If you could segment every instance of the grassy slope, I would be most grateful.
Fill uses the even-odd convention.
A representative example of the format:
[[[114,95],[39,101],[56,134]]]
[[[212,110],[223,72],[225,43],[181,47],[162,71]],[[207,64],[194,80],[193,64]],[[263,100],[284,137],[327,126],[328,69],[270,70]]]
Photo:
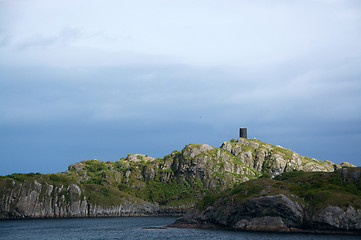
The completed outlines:
[[[145,161],[125,163],[121,161],[113,162],[106,162],[95,160],[82,161],[85,166],[84,171],[80,171],[80,174],[76,173],[74,169],[66,172],[51,174],[30,173],[26,174],[16,173],[6,176],[0,176],[0,194],[5,195],[12,187],[12,181],[31,185],[35,180],[42,184],[50,184],[58,187],[62,186],[66,187],[73,183],[77,184],[83,190],[83,194],[92,202],[104,206],[108,206],[121,204],[124,198],[134,201],[141,199],[146,201],[155,202],[172,206],[192,203],[196,194],[203,191],[203,185],[195,178],[191,186],[188,181],[182,181],[178,182],[176,178],[172,178],[170,181],[162,182],[159,178],[162,173],[173,175],[172,169],[160,170],[154,178],[149,180],[142,179],[138,179],[138,173],[142,172],[145,167],[150,166],[150,162]],[[127,182],[125,174],[128,169],[138,170],[131,174]],[[157,163],[163,161],[163,159],[156,159]],[[80,176],[85,173],[85,177]]]
[[[238,184],[233,188],[217,194],[213,193],[208,193],[202,200],[197,203],[197,208],[204,209],[211,205],[217,200],[222,198],[224,203],[231,202],[230,199],[237,200],[235,202],[241,203],[246,201],[251,198],[261,196],[281,194],[287,195],[288,197],[314,209],[322,208],[329,205],[344,207],[352,206],[357,209],[361,209],[361,176],[357,180],[348,178],[344,180],[340,171],[330,173],[320,172],[312,172],[295,171],[291,172],[285,172],[274,179],[266,178],[261,178]],[[347,168],[348,172],[359,171],[361,168]]]

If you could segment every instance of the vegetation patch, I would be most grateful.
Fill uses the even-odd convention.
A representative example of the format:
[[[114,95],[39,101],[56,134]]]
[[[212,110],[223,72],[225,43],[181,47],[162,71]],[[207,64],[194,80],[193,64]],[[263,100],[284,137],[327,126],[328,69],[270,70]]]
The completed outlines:
[[[83,186],[85,191],[85,195],[87,198],[91,203],[106,207],[120,205],[124,202],[124,199],[129,198],[129,195],[116,189],[116,188],[94,184],[84,184]]]
[[[72,184],[70,183],[74,182],[74,178],[73,178],[68,175],[61,173],[58,173],[54,174],[50,174],[46,175],[52,184],[61,183],[59,184],[67,185]]]
[[[199,201],[197,203],[195,207],[199,209],[204,210],[208,207],[213,205],[219,198],[223,196],[223,194],[221,193],[216,193],[212,191],[208,191],[203,198]]]
[[[271,195],[283,194],[296,201],[304,203],[311,209],[317,209],[332,205],[344,208],[352,205],[355,209],[361,209],[361,176],[357,181],[354,179],[348,179],[344,180],[341,176],[340,172],[329,173],[321,172],[314,172],[293,171],[289,172],[285,172],[273,179],[267,178],[261,178],[242,183],[235,184],[233,188],[224,191],[220,193],[209,192],[197,203],[196,207],[200,209],[204,209],[212,205],[217,201],[223,202],[232,197],[238,203],[243,203],[251,198],[262,196]]]

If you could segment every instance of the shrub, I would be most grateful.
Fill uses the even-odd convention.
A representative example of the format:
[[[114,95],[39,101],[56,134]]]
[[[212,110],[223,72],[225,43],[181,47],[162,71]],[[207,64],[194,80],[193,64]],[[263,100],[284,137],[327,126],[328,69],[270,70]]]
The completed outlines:
[[[268,173],[263,173],[260,178],[272,178],[272,174]]]
[[[50,180],[56,182],[65,183],[69,183],[70,181],[69,177],[63,174],[50,174],[49,177]]]
[[[307,191],[304,195],[304,200],[310,204],[310,205],[314,207],[323,203],[327,202],[327,200],[330,196],[330,193],[328,192],[323,192],[325,191],[319,192],[311,191]]]
[[[96,160],[90,160],[85,162],[86,164],[86,168],[88,172],[98,172],[103,170],[107,170],[108,168],[105,162],[100,161]]]
[[[21,173],[16,173],[9,175],[9,177],[15,180],[20,182],[24,182],[25,180],[32,179],[36,176],[41,175],[40,173],[29,173],[25,174]]]
[[[122,172],[124,172],[127,168],[126,162],[125,164],[123,161],[119,160],[114,163],[114,167],[117,171]]]
[[[197,207],[198,208],[203,210],[207,208],[209,206],[213,205],[215,202],[220,196],[220,195],[210,191],[208,191],[206,195],[198,202]]]
[[[340,173],[333,173],[328,179],[328,183],[336,185],[340,185],[344,182],[343,181],[342,177]]]
[[[299,177],[303,175],[304,175],[304,171],[300,170],[301,171],[294,170],[290,172],[284,172],[280,175],[278,175],[273,179],[278,180],[288,180],[292,178]]]

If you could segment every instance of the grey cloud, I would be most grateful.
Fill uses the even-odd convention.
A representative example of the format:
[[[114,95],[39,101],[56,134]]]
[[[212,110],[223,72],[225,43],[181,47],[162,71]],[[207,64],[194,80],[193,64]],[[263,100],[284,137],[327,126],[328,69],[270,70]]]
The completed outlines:
[[[250,137],[256,137],[264,141],[281,145],[295,150],[304,155],[337,162],[348,161],[361,165],[358,146],[361,140],[361,111],[359,103],[352,101],[359,99],[360,82],[356,80],[361,73],[354,68],[357,62],[343,64],[341,60],[336,65],[345,67],[319,71],[316,78],[307,79],[309,68],[302,65],[298,67],[292,64],[276,66],[266,71],[254,69],[198,68],[179,65],[153,66],[73,68],[17,67],[3,69],[0,85],[0,99],[3,104],[0,110],[0,125],[3,135],[5,150],[1,154],[4,159],[12,157],[18,161],[31,158],[38,159],[41,154],[42,166],[61,164],[55,171],[61,171],[69,164],[88,158],[96,158],[104,160],[115,160],[129,153],[141,153],[160,157],[189,143],[207,143],[218,147],[222,141],[238,137],[238,127],[248,127]],[[316,83],[312,92],[313,96],[308,95],[308,85]],[[11,153],[16,147],[21,150],[16,154]],[[342,145],[342,151],[336,151]],[[296,85],[291,81],[296,78]],[[347,83],[339,85],[339,81]],[[47,159],[55,161],[49,163]],[[27,153],[24,157],[21,152]]]
[[[323,71],[319,72],[314,76],[308,72],[282,73],[285,66],[279,66],[266,74],[261,71],[249,73],[238,73],[220,69],[198,68],[179,66],[110,67],[86,68],[80,70],[60,71],[53,77],[54,73],[45,71],[35,73],[32,79],[21,80],[16,83],[9,80],[9,91],[16,88],[20,95],[9,94],[5,93],[4,97],[8,96],[11,103],[6,109],[12,109],[19,108],[18,113],[23,114],[28,113],[28,109],[34,108],[47,113],[50,119],[56,119],[61,115],[65,118],[74,115],[81,114],[98,121],[147,117],[155,120],[176,118],[187,120],[189,116],[202,115],[211,116],[205,120],[216,127],[220,122],[232,122],[236,118],[241,118],[246,120],[261,119],[276,121],[283,119],[295,118],[310,119],[316,116],[320,119],[356,119],[361,107],[356,101],[359,97],[360,82],[355,81],[355,77],[361,74],[349,68],[343,69],[343,78],[329,79],[334,75],[340,75],[339,70]],[[28,69],[28,76],[34,70]],[[37,119],[37,113],[32,116]],[[28,100],[24,100],[27,95]]]
[[[28,38],[23,40],[16,45],[17,50],[27,50],[31,48],[45,48],[54,46],[59,45],[61,46],[67,43],[80,38],[84,36],[84,35],[81,29],[77,28],[76,28],[67,27],[62,30],[56,35],[52,36],[44,36],[40,34],[36,34]]]
[[[10,44],[13,38],[14,37],[10,34],[0,34],[0,48],[8,47]]]

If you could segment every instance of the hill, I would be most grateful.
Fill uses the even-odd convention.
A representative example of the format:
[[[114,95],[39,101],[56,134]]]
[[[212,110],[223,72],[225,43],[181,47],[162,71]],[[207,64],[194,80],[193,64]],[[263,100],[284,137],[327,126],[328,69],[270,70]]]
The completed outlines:
[[[237,184],[262,177],[270,178],[275,177],[285,172],[291,172],[295,170],[308,172],[317,171],[331,172],[346,166],[354,166],[346,162],[340,165],[327,161],[321,161],[300,155],[283,147],[265,143],[255,139],[241,139],[225,142],[219,147],[214,147],[204,144],[189,144],[180,151],[174,151],[163,158],[154,158],[138,154],[130,155],[115,162],[94,160],[83,161],[69,166],[68,170],[62,173],[46,174],[33,173],[23,174],[16,173],[0,177],[0,218],[39,217],[75,217],[98,216],[123,216],[173,214],[177,215],[194,206],[207,192],[220,192],[232,187]]]

